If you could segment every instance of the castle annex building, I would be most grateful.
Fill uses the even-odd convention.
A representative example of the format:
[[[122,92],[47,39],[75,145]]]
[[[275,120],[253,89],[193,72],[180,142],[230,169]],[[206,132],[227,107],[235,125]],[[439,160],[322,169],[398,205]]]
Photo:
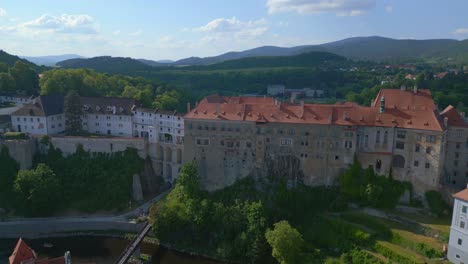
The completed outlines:
[[[251,175],[258,176],[276,174],[285,175],[294,182],[299,180],[310,185],[330,185],[335,183],[340,176],[356,156],[364,167],[372,166],[378,174],[388,175],[391,169],[394,179],[413,182],[415,194],[422,195],[426,190],[436,189],[445,178],[453,178],[444,165],[446,154],[453,148],[459,147],[459,164],[468,162],[466,154],[468,147],[466,134],[448,140],[454,143],[447,144],[447,128],[457,132],[460,126],[465,127],[466,123],[459,113],[450,108],[440,114],[433,101],[430,91],[415,89],[411,91],[404,90],[382,89],[373,101],[370,107],[361,106],[350,102],[335,104],[306,104],[294,105],[280,102],[268,97],[226,97],[215,95],[207,97],[185,116],[184,162],[194,160],[198,163],[203,184],[209,189],[217,189],[232,184],[238,179]],[[458,168],[457,173],[466,173],[468,163]],[[453,183],[465,186],[465,181]]]

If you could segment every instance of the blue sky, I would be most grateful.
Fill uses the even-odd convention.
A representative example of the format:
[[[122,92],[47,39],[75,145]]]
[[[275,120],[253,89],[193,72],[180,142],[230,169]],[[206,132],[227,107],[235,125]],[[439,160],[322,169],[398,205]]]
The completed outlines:
[[[0,0],[0,48],[12,54],[34,56],[73,53],[88,56],[109,55],[153,59],[177,59],[193,56],[211,56],[230,51],[238,51],[265,45],[288,46],[325,43],[349,37],[378,35],[387,37],[419,39],[442,38],[468,39],[468,1],[464,0],[190,0],[150,1],[138,0],[114,1],[100,0],[28,0]]]

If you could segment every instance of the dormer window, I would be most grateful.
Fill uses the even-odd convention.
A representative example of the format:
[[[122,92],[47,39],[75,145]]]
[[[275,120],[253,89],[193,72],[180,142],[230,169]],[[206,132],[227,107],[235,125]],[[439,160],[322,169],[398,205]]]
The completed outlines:
[[[100,106],[97,105],[96,107],[96,111],[100,111],[101,110]]]
[[[89,106],[85,104],[84,106],[83,104],[83,108],[86,112],[87,111],[89,110]]]
[[[111,112],[113,108],[111,107],[113,106],[107,106],[106,110],[110,112],[110,110]]]
[[[119,111],[122,112],[124,111],[123,107],[119,107]]]

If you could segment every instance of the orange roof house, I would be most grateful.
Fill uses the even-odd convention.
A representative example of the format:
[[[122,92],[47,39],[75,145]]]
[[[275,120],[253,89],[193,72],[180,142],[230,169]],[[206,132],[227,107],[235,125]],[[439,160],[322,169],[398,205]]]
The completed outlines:
[[[34,250],[32,249],[20,238],[17,243],[15,248],[12,254],[9,258],[9,264],[65,264],[69,263],[67,260],[67,256],[69,260],[69,252],[66,252],[64,256],[52,259],[42,258],[44,259],[38,259],[38,257]]]

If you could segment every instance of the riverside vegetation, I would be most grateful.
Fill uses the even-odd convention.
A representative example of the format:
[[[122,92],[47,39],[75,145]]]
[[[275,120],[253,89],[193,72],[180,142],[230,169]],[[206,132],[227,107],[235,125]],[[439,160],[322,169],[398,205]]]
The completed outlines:
[[[396,221],[367,215],[358,210],[350,210],[346,208],[349,201],[368,206],[390,210],[397,204],[399,196],[406,190],[411,190],[411,184],[395,181],[390,177],[378,176],[369,168],[364,170],[356,161],[342,177],[340,187],[312,187],[299,184],[294,188],[288,188],[285,179],[266,178],[262,179],[245,178],[224,189],[210,193],[200,189],[199,178],[195,164],[189,163],[184,165],[174,188],[164,200],[154,205],[150,210],[150,214],[154,235],[165,245],[199,254],[207,255],[235,263],[270,263],[276,261],[286,264],[291,263],[420,263],[435,262],[443,255],[442,244],[447,241],[448,229],[441,230],[435,229],[429,224],[414,224],[414,221]],[[440,218],[441,222],[448,226],[447,218]],[[438,238],[430,237],[434,232],[438,234]],[[430,218],[429,222],[437,219]]]

